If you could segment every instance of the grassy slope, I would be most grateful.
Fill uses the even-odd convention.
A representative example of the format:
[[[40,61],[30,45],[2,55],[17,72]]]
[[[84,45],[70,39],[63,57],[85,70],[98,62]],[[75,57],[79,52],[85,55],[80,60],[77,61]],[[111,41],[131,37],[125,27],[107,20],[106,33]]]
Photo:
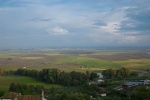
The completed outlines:
[[[61,85],[51,84],[49,84],[41,82],[29,77],[17,76],[0,76],[0,90],[7,91],[8,91],[9,87],[9,86],[13,81],[13,83],[17,83],[31,85],[41,85],[45,87],[45,88],[49,88],[54,87],[58,88],[63,87]]]

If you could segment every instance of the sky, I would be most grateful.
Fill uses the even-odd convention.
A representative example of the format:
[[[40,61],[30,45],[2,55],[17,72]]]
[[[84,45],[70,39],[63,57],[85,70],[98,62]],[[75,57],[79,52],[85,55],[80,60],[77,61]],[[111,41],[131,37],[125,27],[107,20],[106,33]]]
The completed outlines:
[[[150,0],[0,0],[0,49],[29,48],[33,48],[68,47],[90,47],[113,46],[150,46]]]

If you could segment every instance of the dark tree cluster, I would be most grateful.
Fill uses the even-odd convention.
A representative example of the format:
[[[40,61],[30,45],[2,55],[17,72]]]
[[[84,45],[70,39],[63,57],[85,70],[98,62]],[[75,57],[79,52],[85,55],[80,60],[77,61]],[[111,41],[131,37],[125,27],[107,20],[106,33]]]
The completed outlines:
[[[88,82],[88,80],[92,80],[96,78],[98,78],[97,74],[93,72],[91,72],[91,73],[87,71],[86,73],[77,72],[75,71],[69,72],[65,72],[55,68],[51,68],[53,69],[44,69],[40,71],[34,70],[20,69],[16,70],[15,75],[23,76],[27,76],[32,77],[44,82],[55,84],[60,84],[66,86],[76,86],[84,84]]]
[[[14,70],[10,70],[8,71],[4,71],[4,75],[6,76],[6,75],[10,76],[15,75],[15,71]]]
[[[112,68],[104,70],[102,73],[104,76],[104,77],[108,78],[121,77],[126,77],[130,75],[130,70],[126,68],[122,67],[122,68],[118,70],[110,69]]]
[[[80,88],[80,90],[83,94],[84,93],[88,95],[91,95],[92,97],[97,98],[98,97],[100,93],[106,93],[107,92],[106,88],[97,86],[98,85],[92,84],[94,85],[85,85],[81,87],[83,88]]]
[[[35,78],[39,77],[38,76],[39,71],[35,70],[31,70],[23,69],[17,69],[14,74],[14,75],[23,76],[27,76]]]
[[[134,98],[134,100],[150,100],[150,89],[148,89],[144,86],[139,86],[135,88],[131,96]],[[133,95],[134,96],[132,96],[132,95]]]
[[[48,100],[91,100],[91,97],[89,95],[83,94],[79,92],[75,93],[66,93],[56,94],[52,96],[48,96],[47,99]]]
[[[103,88],[96,85],[84,85],[82,86],[71,87],[57,88],[53,88],[46,90],[46,93],[45,96],[46,94],[48,98],[46,99],[51,100],[100,100],[95,98],[97,98],[101,95],[98,94],[102,93],[106,93],[106,89]],[[94,98],[96,99],[91,99]]]
[[[108,96],[103,98],[103,100],[150,100],[150,90],[148,89],[144,86],[138,86],[134,88],[133,91],[120,91],[112,90],[109,94],[108,92]]]
[[[37,94],[41,94],[41,90],[44,90],[44,87],[39,85],[34,86],[34,85],[18,84],[19,83],[15,84],[17,83],[11,83],[9,87],[9,91],[12,92],[16,92],[24,94],[22,95],[29,94],[33,95]]]

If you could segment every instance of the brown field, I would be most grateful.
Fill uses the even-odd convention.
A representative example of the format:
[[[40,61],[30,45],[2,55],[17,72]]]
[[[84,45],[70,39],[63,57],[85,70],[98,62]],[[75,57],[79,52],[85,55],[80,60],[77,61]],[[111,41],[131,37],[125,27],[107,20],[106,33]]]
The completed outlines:
[[[15,55],[14,54],[15,58],[0,58],[0,67],[3,68],[23,68],[21,67],[34,68],[42,67],[46,66],[44,67],[51,65],[48,63],[55,61],[60,58],[64,58],[64,56],[60,55],[53,56],[49,56],[44,54],[33,54],[35,55],[31,54],[25,54],[21,55]]]
[[[97,59],[110,60],[122,60],[135,59],[142,59],[142,58],[146,59],[150,59],[150,54],[149,54],[146,52],[139,52],[137,53],[121,53],[113,55],[89,55],[88,57],[94,58]]]

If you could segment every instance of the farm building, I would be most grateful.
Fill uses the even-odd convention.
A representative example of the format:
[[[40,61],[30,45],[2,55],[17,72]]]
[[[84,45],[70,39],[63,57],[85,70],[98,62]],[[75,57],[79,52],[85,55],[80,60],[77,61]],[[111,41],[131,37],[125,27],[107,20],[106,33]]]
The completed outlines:
[[[140,80],[136,82],[129,82],[123,85],[123,86],[127,87],[131,87],[135,86],[142,85],[150,84],[150,80]]]
[[[103,78],[103,77],[102,73],[97,73],[98,77],[99,78]]]
[[[125,87],[131,87],[140,85],[144,85],[144,82],[129,82],[123,85]]]
[[[139,86],[143,86],[149,84],[150,84],[150,80],[140,80],[136,82],[129,82],[123,85],[122,88],[125,90],[132,91],[135,87]]]
[[[150,84],[150,80],[138,80],[140,81],[132,82],[128,82],[125,84],[121,86],[119,86],[113,89],[119,91],[123,90],[132,91],[135,87],[140,86],[142,86]],[[148,86],[147,88],[149,88]]]
[[[91,85],[93,84],[97,85],[103,82],[104,82],[104,80],[98,79],[94,81],[91,81],[87,84]]]

